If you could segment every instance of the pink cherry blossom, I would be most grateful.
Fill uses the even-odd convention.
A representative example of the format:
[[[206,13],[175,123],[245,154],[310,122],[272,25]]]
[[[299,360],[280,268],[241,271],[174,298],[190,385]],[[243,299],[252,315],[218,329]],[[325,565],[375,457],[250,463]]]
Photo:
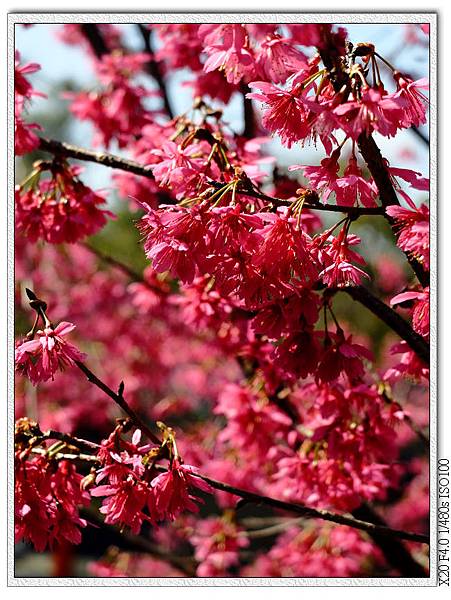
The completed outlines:
[[[113,217],[111,211],[103,210],[98,206],[105,204],[105,199],[101,192],[95,192],[85,185],[78,177],[81,169],[64,164],[51,166],[49,170],[50,179],[43,177],[44,169],[39,167],[35,175],[34,181],[30,188],[17,186],[15,191],[16,211],[16,227],[33,242],[43,239],[51,243],[58,244],[64,242],[74,243],[81,238],[94,233],[106,224],[106,216]]]
[[[386,211],[388,215],[394,219],[399,234],[397,244],[404,251],[409,253],[420,261],[428,271],[429,269],[429,210],[427,206],[423,204],[418,208],[414,207],[406,208],[395,205],[387,207]]]
[[[157,520],[175,520],[180,514],[186,510],[193,512],[198,512],[199,508],[196,502],[203,502],[200,498],[191,494],[191,488],[195,488],[207,493],[211,492],[211,488],[209,484],[197,476],[197,469],[190,465],[184,465],[175,460],[167,472],[161,474],[151,481],[152,494],[151,499]]]
[[[398,72],[395,72],[393,76],[397,84],[398,90],[393,97],[405,100],[405,108],[403,112],[402,126],[409,127],[413,126],[418,127],[426,123],[426,112],[429,102],[425,95],[421,91],[429,88],[428,82],[426,78],[422,78],[416,81],[414,81]]]
[[[338,122],[340,126],[354,141],[363,133],[369,136],[374,130],[386,137],[391,137],[395,136],[398,129],[402,126],[404,110],[406,103],[405,99],[400,97],[390,97],[373,88],[368,87],[362,94],[361,100],[357,101],[349,101],[336,107],[333,112],[336,116]]]
[[[75,361],[83,361],[86,355],[78,350],[75,346],[65,340],[64,337],[74,330],[76,326],[71,323],[63,321],[54,328],[49,325],[42,330],[37,330],[37,339],[23,342],[16,347],[15,354],[16,369],[28,377],[34,385],[41,382],[53,379],[55,374],[58,370],[62,371],[68,366],[72,366]]]
[[[80,518],[78,510],[80,506],[89,504],[89,494],[80,490],[80,482],[82,478],[73,465],[66,461],[61,461],[55,465],[51,463],[43,456],[38,456],[28,460],[20,456],[16,456],[15,477],[15,534],[17,539],[25,539],[31,541],[37,551],[43,552],[47,547],[51,548],[65,540],[78,545],[81,541],[81,529],[87,526],[86,520]]]
[[[289,90],[285,90],[266,82],[260,81],[254,81],[248,85],[252,89],[257,88],[260,92],[247,94],[247,97],[253,99],[261,101],[265,107],[262,122],[265,128],[270,132],[279,135],[283,144],[289,148],[295,143],[309,136],[311,132],[310,130],[309,119],[313,106],[312,102],[303,96],[300,84]]]
[[[306,178],[308,179],[312,189],[320,193],[322,201],[326,204],[331,193],[335,191],[338,185],[338,172],[339,168],[338,161],[340,155],[340,151],[336,149],[331,156],[322,160],[320,166],[295,165],[289,166],[289,171],[302,170]]]
[[[278,35],[275,35],[267,38],[261,45],[260,52],[257,58],[257,63],[269,81],[276,83],[284,83],[291,75],[300,71],[308,69],[307,57],[292,45],[289,40]]]
[[[32,86],[25,76],[26,75],[34,73],[41,69],[40,65],[36,63],[28,63],[24,65],[20,65],[20,54],[17,49],[15,52],[15,62],[14,79],[15,95],[21,96],[29,100],[35,93]]]
[[[224,71],[226,78],[229,83],[236,84],[240,82],[243,78],[251,76],[254,71],[254,58],[248,47],[246,31],[243,25],[237,24],[229,24],[216,29],[218,35],[210,33],[205,40],[209,44],[204,48],[208,58],[204,65],[204,71],[208,73],[217,69]],[[202,36],[202,26],[198,32]]]
[[[347,206],[352,206],[359,203],[368,208],[376,206],[376,198],[378,191],[374,181],[369,181],[364,178],[355,158],[351,155],[343,176],[336,179],[333,188],[335,192],[338,205]]]
[[[425,337],[429,337],[429,312],[430,308],[429,293],[429,287],[425,287],[423,291],[408,291],[398,294],[391,299],[390,303],[392,306],[407,302],[416,301],[412,313],[413,326],[416,331]]]

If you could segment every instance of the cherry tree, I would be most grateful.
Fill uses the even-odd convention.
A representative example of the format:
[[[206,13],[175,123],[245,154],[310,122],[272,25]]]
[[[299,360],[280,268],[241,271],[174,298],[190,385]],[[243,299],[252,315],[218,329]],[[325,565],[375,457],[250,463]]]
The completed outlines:
[[[378,140],[395,140],[406,129],[424,143],[428,108],[426,76],[404,73],[372,43],[351,41],[344,27],[330,24],[135,24],[143,50],[130,50],[122,25],[71,23],[60,27],[59,39],[86,52],[97,80],[95,88],[63,93],[73,121],[88,121],[94,136],[84,148],[52,137],[29,116],[37,92],[32,81],[40,65],[24,62],[18,48],[15,66],[15,153],[29,166],[15,193],[17,342],[16,346],[15,529],[17,540],[54,554],[57,574],[70,574],[70,558],[93,528],[111,542],[89,565],[90,574],[99,577],[426,577],[428,570],[428,518],[429,233],[428,180],[416,167],[402,168],[384,158]],[[113,170],[110,190],[93,190],[84,180],[83,167],[90,163]],[[184,94],[193,96],[184,114],[175,114],[168,81],[176,74],[185,77]],[[406,43],[427,47],[427,26],[406,26]],[[229,123],[223,112],[234,102],[242,102],[242,126]],[[120,232],[121,259],[98,242],[113,239]],[[385,240],[391,254],[371,249],[375,238]],[[287,149],[288,165],[281,164],[276,142]]]

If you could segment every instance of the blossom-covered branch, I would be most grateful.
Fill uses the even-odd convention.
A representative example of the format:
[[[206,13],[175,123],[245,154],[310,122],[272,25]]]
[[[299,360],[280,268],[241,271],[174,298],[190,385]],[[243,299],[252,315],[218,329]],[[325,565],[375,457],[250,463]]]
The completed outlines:
[[[400,204],[381,152],[372,135],[362,131],[358,137],[358,147],[377,186],[382,205],[386,207]],[[342,53],[336,46],[337,38],[330,34],[329,29],[323,28],[319,50],[322,60],[328,71],[333,86],[336,92],[341,94],[345,90],[343,97],[346,98],[350,89],[350,79],[343,68]],[[415,258],[408,255],[407,257],[422,286],[426,288],[429,284],[429,275],[421,264]],[[347,44],[347,51],[352,54],[354,49],[351,44]],[[394,221],[388,216],[389,220],[393,226]]]
[[[361,520],[345,514],[334,513],[328,510],[318,509],[295,503],[288,502],[243,489],[234,486],[214,479],[199,473],[195,473],[194,476],[208,483],[211,488],[231,494],[251,503],[269,506],[276,509],[298,514],[305,518],[311,519],[318,519],[339,524],[344,525],[370,533],[395,538],[419,542],[429,544],[429,536],[407,531],[398,530],[382,525]],[[51,436],[62,440],[66,435],[54,431]],[[167,473],[167,468],[156,465],[157,470],[163,473]],[[77,454],[72,455],[61,455],[60,457],[66,459],[71,457],[77,459]],[[41,439],[46,439],[45,435]],[[59,454],[55,454],[56,459]]]
[[[154,180],[155,178],[151,167],[145,166],[131,160],[123,158],[105,151],[97,152],[82,148],[68,143],[42,137],[39,137],[39,149],[45,152],[51,153],[57,156],[60,155],[83,161],[92,162],[107,167],[120,170]],[[384,209],[377,207],[351,207],[332,205],[328,204],[324,205],[317,202],[305,201],[303,206],[314,210],[349,214],[353,218],[360,216],[371,215],[384,215]],[[259,199],[277,206],[286,206],[293,202],[291,200],[283,199],[266,194],[254,188],[240,191],[245,195]],[[216,188],[223,186],[220,182],[210,181],[211,185]],[[311,195],[313,200],[314,194]]]

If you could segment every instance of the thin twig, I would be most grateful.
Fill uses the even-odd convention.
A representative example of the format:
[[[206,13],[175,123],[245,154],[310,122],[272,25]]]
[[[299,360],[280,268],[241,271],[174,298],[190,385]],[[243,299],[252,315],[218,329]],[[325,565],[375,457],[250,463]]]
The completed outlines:
[[[128,415],[139,429],[155,444],[160,445],[161,441],[152,431],[146,423],[142,419],[128,404],[123,396],[123,383],[119,387],[118,393],[114,392],[111,388],[98,378],[85,364],[80,361],[74,361],[76,365],[86,376],[89,382],[95,385],[118,404],[123,411]]]
[[[100,464],[99,460],[96,456],[84,454],[73,454],[59,451],[52,455],[52,458],[57,460],[78,461],[87,462],[91,464]],[[41,455],[46,456],[48,451],[44,448],[33,448],[31,451],[32,453]]]
[[[75,437],[69,434],[56,431],[51,429],[43,433],[42,439],[55,440],[61,441],[69,445],[93,451],[98,451],[100,445],[90,441]]]

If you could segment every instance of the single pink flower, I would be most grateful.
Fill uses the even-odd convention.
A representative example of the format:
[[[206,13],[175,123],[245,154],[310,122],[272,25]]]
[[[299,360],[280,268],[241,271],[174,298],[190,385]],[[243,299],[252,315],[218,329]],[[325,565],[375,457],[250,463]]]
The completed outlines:
[[[365,207],[375,207],[376,203],[375,199],[378,193],[377,187],[374,181],[369,181],[364,178],[355,158],[351,156],[343,176],[335,180],[334,189],[336,196],[337,205],[350,206],[359,205],[359,203]]]
[[[388,206],[386,209],[387,214],[395,220],[395,228],[399,232],[397,244],[403,251],[409,253],[425,266],[424,267],[429,270],[429,208],[423,203],[418,209],[414,205],[409,208],[405,208],[397,205]]]
[[[117,482],[98,486],[91,490],[91,495],[95,497],[106,497],[99,511],[105,515],[105,523],[130,527],[133,534],[138,534],[144,521],[151,521],[151,518],[142,511],[147,505],[149,493],[149,488],[147,484],[130,475],[119,478]]]
[[[292,41],[277,34],[274,34],[266,39],[261,45],[258,53],[257,62],[264,75],[270,82],[277,83],[285,83],[288,77],[300,71],[307,71],[309,68],[307,57],[293,45]]]
[[[322,203],[326,204],[332,192],[336,192],[339,166],[338,162],[340,154],[340,149],[334,151],[330,157],[324,158],[319,166],[297,165],[293,165],[288,168],[289,171],[303,170],[304,176],[309,180],[311,188],[321,194]]]
[[[20,156],[31,152],[39,147],[39,137],[34,133],[33,129],[42,129],[37,123],[25,123],[20,117],[16,116],[15,119],[14,147],[15,155]]]
[[[393,76],[397,84],[398,88],[397,92],[393,94],[393,98],[399,98],[403,99],[405,105],[403,110],[402,119],[402,125],[407,128],[413,126],[418,127],[426,122],[426,113],[429,103],[429,99],[419,90],[425,90],[429,89],[428,80],[424,78],[414,81],[398,72],[394,72]]]
[[[413,300],[414,302],[412,313],[412,322],[414,330],[421,335],[425,337],[429,337],[429,318],[430,314],[429,287],[425,287],[423,291],[417,291],[413,290],[400,293],[391,299],[390,303],[392,306],[406,302],[410,304]]]
[[[244,77],[249,76],[254,72],[254,57],[249,49],[247,33],[244,26],[240,24],[227,24],[216,30],[219,34],[216,38],[215,43],[211,43],[212,33],[208,37],[210,45],[206,46],[203,50],[208,54],[208,58],[204,65],[204,71],[208,73],[217,69],[224,71],[228,83],[236,84],[240,82]]]
[[[18,50],[15,50],[14,88],[15,94],[23,97],[27,99],[30,99],[32,95],[37,93],[33,90],[33,86],[29,82],[25,76],[26,75],[39,71],[41,68],[39,64],[35,63],[28,63],[24,65],[20,65],[20,54]]]
[[[44,330],[38,330],[37,333],[38,338],[30,341],[26,341],[20,344],[16,348],[15,355],[16,369],[30,379],[34,385],[54,378],[54,375],[58,370],[63,371],[66,367],[74,364],[74,361],[82,361],[86,358],[85,354],[79,351],[76,347],[65,340],[64,337],[74,330],[76,326],[71,323],[62,321],[55,329],[48,325]]]
[[[247,94],[248,98],[259,100],[265,105],[262,121],[265,128],[272,133],[277,133],[280,137],[283,144],[290,148],[294,143],[306,138],[311,134],[311,128],[309,124],[309,118],[312,110],[319,111],[319,106],[306,98],[302,93],[302,84],[295,85],[291,90],[285,90],[266,82],[260,81],[255,81],[249,84],[250,89],[257,88],[260,92]]]
[[[186,510],[193,512],[198,512],[199,508],[195,502],[203,502],[199,497],[193,496],[190,492],[190,488],[197,488],[204,492],[211,493],[211,486],[199,477],[196,476],[197,470],[194,466],[180,464],[178,460],[174,460],[172,465],[168,471],[159,475],[151,481],[152,495],[152,501],[151,512],[155,512],[156,518],[161,521],[166,520],[175,520],[180,514]]]
[[[325,340],[325,350],[322,356],[315,374],[316,380],[326,384],[338,378],[341,373],[346,373],[350,381],[354,382],[361,379],[365,371],[362,360],[365,359],[370,361],[374,359],[373,355],[370,350],[359,344],[353,342],[351,334],[347,339],[341,330],[336,334],[329,332]]]
[[[349,101],[338,106],[333,111],[339,125],[353,140],[357,140],[359,136],[363,133],[368,136],[375,130],[382,135],[387,137],[391,137],[395,136],[397,131],[402,125],[403,118],[406,101],[400,97],[391,97],[383,94],[378,90],[368,87],[364,91],[360,100],[356,101]]]

